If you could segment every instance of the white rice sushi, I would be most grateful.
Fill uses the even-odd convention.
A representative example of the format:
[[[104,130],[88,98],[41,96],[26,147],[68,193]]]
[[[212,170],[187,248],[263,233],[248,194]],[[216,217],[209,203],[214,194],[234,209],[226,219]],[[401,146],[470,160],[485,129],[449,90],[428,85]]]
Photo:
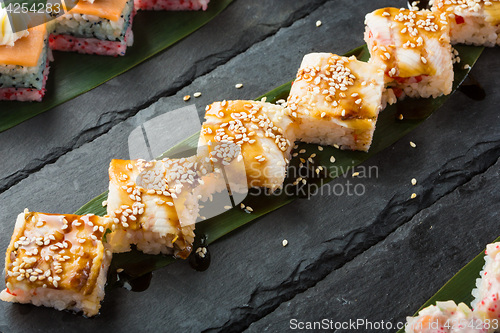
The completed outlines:
[[[487,333],[489,325],[485,325],[481,320],[477,318],[467,305],[463,303],[457,304],[453,301],[447,301],[445,302],[436,302],[436,305],[432,305],[420,311],[416,317],[407,317],[407,322],[405,328],[405,332],[410,333],[444,333],[448,332],[475,333]]]
[[[474,299],[471,305],[474,310],[474,313],[484,320],[497,320],[498,327],[500,324],[500,254],[500,242],[496,243],[488,244],[485,253],[485,264],[480,274],[480,278],[476,280],[476,287],[472,292]]]
[[[227,101],[213,103],[206,108],[205,121],[202,127],[199,142],[200,149],[207,146],[209,150],[209,156],[212,160],[225,159],[234,159],[240,152],[243,159],[247,181],[249,187],[264,187],[274,190],[281,187],[284,181],[292,147],[295,139],[294,132],[294,125],[291,119],[287,116],[283,107],[271,103],[241,100]]]
[[[447,15],[434,12],[392,8],[382,8],[366,15],[365,24],[366,24],[365,39],[371,54],[371,62],[384,68],[387,88],[386,97],[390,103],[396,102],[396,97],[401,99],[406,96],[428,98],[451,94],[454,75],[451,44],[450,43],[450,25]]]
[[[84,315],[89,317],[98,314],[101,301],[104,297],[104,289],[108,269],[112,255],[106,244],[101,240],[109,225],[108,219],[90,215],[81,216],[73,215],[56,215],[30,212],[26,209],[17,219],[14,232],[7,250],[5,266],[6,289],[0,293],[0,300],[19,303],[29,303],[39,306],[53,307],[59,310],[83,311]]]
[[[359,61],[354,57],[344,57],[328,53],[313,53],[305,56],[300,67],[287,101],[288,111],[293,120],[297,123],[297,138],[305,142],[336,146],[345,149],[368,151],[371,144],[379,111],[383,108],[382,95],[384,87],[384,72],[376,65]]]
[[[500,45],[500,0],[494,0],[485,1],[481,0],[473,1],[469,0],[435,0],[432,9],[440,13],[444,13],[450,18],[451,28],[451,42],[454,44],[458,43],[488,46]]]
[[[176,159],[166,159],[159,161],[131,160],[112,160],[109,170],[110,182],[107,209],[108,214],[113,221],[112,232],[107,237],[113,252],[125,252],[130,250],[130,245],[135,244],[139,250],[149,254],[174,254],[180,258],[185,258],[190,254],[195,234],[194,230],[199,210],[198,200],[203,194],[199,185],[203,184],[202,176],[209,173],[195,155],[189,158]]]

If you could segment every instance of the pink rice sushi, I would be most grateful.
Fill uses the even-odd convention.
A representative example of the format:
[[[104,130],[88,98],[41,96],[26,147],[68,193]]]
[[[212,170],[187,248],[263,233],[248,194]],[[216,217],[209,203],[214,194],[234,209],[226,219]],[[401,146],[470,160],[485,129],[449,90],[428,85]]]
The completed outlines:
[[[194,11],[201,10],[206,11],[207,7],[210,0],[135,0],[135,8],[138,10],[154,10],[177,11]]]
[[[429,306],[421,310],[416,317],[408,317],[404,332],[409,333],[485,333],[490,332],[489,328],[491,325],[487,324],[477,317],[475,313],[464,303],[457,304],[453,301],[448,301],[444,302],[436,302],[436,305]]]

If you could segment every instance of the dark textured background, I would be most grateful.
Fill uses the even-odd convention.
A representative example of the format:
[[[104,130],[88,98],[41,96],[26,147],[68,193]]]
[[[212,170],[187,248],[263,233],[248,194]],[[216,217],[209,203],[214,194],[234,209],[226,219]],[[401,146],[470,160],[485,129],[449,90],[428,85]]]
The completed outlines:
[[[140,294],[117,288],[106,295],[100,316],[90,319],[45,308],[0,302],[0,332],[109,332],[222,331],[281,332],[289,329],[290,320],[311,321],[325,318],[340,321],[361,318],[398,322],[414,312],[464,265],[500,234],[498,214],[500,203],[499,183],[500,125],[498,83],[500,72],[498,65],[499,48],[485,50],[472,72],[486,90],[486,100],[475,101],[458,92],[420,127],[366,163],[379,168],[379,178],[357,180],[367,187],[363,197],[322,195],[284,207],[237,231],[211,246],[212,264],[207,272],[194,272],[184,261],[155,272],[150,289]],[[195,103],[202,115],[205,105],[217,100],[241,98],[252,99],[293,78],[304,54],[317,51],[343,53],[362,44],[364,14],[385,5],[405,6],[405,1],[341,0],[236,0],[223,13],[197,32],[145,63],[97,88],[42,115],[0,134],[0,226],[0,253],[7,247],[17,214],[28,206],[30,210],[57,213],[71,213],[107,188],[107,167],[111,158],[128,158],[127,137],[134,128],[154,116]],[[181,97],[197,91],[204,95],[185,103]],[[239,91],[233,86],[240,82],[245,85]],[[412,177],[419,181],[416,187],[410,185]],[[418,144],[416,149],[409,147],[409,140]],[[285,238],[290,242],[285,248],[280,244]],[[412,192],[418,193],[416,200],[409,199]],[[324,23],[319,29],[315,24],[318,19]],[[345,178],[332,183],[346,183]]]

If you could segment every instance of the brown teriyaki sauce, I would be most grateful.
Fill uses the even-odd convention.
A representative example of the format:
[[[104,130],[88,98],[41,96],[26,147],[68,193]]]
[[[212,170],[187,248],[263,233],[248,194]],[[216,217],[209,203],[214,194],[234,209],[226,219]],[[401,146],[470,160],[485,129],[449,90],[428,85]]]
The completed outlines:
[[[470,72],[467,78],[461,85],[458,89],[459,91],[463,93],[468,97],[474,100],[479,101],[484,100],[486,97],[486,93],[484,89],[474,77],[470,75]]]

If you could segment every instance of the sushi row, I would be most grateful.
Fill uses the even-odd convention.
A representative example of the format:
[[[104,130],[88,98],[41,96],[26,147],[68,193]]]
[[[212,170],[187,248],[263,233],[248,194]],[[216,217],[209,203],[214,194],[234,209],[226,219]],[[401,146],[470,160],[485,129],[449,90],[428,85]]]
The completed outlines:
[[[41,101],[46,91],[45,86],[49,72],[49,62],[53,60],[51,50],[79,52],[77,53],[116,56],[124,56],[128,46],[133,46],[133,36],[132,25],[134,16],[137,10],[206,10],[210,0],[80,0],[73,8],[51,21],[19,32],[14,31],[12,21],[18,18],[13,16],[22,14],[10,14],[7,8],[0,7],[0,100],[15,101]]]
[[[423,309],[414,317],[408,317],[405,329],[407,333],[459,332],[478,333],[495,332],[500,330],[500,242],[488,244],[485,251],[485,264],[476,281],[476,288],[472,290],[472,295],[474,299],[471,304],[472,309],[463,303],[457,304],[453,301],[439,302]]]
[[[129,252],[133,246],[147,254],[166,254],[185,259],[192,251],[196,221],[204,220],[201,215],[202,203],[208,202],[215,195],[229,189],[232,194],[254,187],[263,187],[272,192],[283,185],[295,140],[346,149],[369,151],[378,116],[390,99],[389,91],[397,89],[412,97],[436,96],[448,93],[453,77],[448,15],[427,11],[385,8],[367,15],[366,39],[371,53],[371,60],[367,63],[359,61],[354,57],[344,57],[329,53],[316,53],[305,55],[287,100],[282,106],[263,101],[225,100],[207,106],[196,155],[186,158],[154,160],[112,160],[109,170],[109,190],[106,217],[44,214],[26,211],[19,216],[6,256],[6,288],[0,295],[1,300],[83,311],[88,317],[97,314],[104,292],[105,277],[112,253]]]

